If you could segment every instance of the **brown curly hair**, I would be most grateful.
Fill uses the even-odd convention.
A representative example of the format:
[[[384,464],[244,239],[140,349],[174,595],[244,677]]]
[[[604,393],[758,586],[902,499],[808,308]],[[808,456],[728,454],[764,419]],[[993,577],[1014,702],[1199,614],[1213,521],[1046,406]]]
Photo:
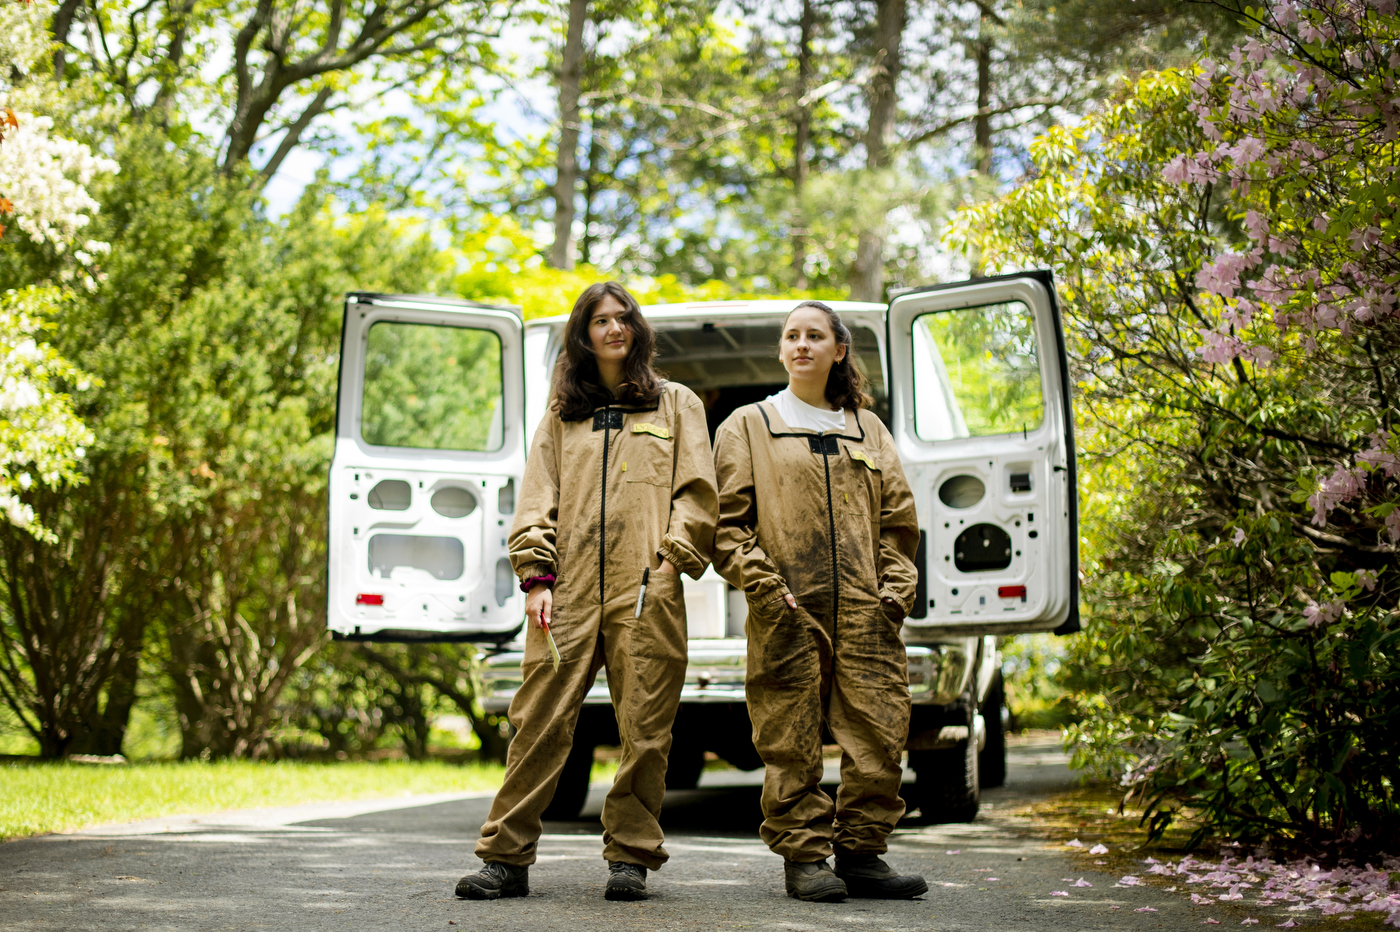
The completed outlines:
[[[785,318],[783,328],[785,332],[788,318],[799,309],[813,308],[824,312],[837,344],[845,347],[846,351],[842,359],[834,364],[829,372],[824,394],[828,402],[836,408],[856,410],[872,406],[874,400],[864,390],[865,379],[857,365],[851,332],[832,308],[820,301],[810,300],[796,305]]]
[[[563,421],[572,421],[590,417],[598,407],[615,403],[639,407],[655,406],[662,392],[662,381],[653,365],[656,353],[656,333],[642,315],[638,301],[617,281],[609,281],[588,286],[578,297],[566,325],[564,345],[555,367],[551,405]],[[623,380],[616,398],[603,386],[588,333],[590,319],[597,305],[607,296],[615,298],[626,310],[620,321],[629,329],[633,339],[632,346],[623,364]]]

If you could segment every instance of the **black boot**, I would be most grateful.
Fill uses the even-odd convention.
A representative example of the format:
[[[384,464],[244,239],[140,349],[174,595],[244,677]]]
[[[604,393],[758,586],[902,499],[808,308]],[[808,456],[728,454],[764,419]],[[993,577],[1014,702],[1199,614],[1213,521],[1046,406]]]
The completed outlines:
[[[622,862],[609,862],[609,877],[605,893],[606,900],[623,901],[633,901],[647,899],[646,880],[647,868],[638,865]]]
[[[528,866],[515,867],[498,862],[488,862],[479,872],[462,877],[456,885],[455,894],[459,897],[478,900],[492,900],[504,897],[521,897],[529,895],[528,874]]]
[[[901,875],[896,873],[878,855],[847,852],[837,849],[835,873],[845,884],[850,896],[859,898],[896,899],[910,899],[927,893],[928,885],[920,875]]]
[[[825,859],[815,862],[796,862],[785,859],[784,867],[786,895],[805,901],[816,902],[838,902],[845,899],[848,894],[846,884],[832,870]]]

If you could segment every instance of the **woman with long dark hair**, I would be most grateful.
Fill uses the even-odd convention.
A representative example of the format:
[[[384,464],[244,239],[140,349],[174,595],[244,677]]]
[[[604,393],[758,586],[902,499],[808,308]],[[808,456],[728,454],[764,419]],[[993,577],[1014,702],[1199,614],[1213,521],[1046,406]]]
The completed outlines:
[[[459,880],[456,895],[479,900],[528,895],[528,866],[535,862],[542,813],[550,802],[569,753],[581,705],[600,668],[605,667],[623,746],[619,769],[603,807],[604,857],[609,863],[607,899],[644,899],[646,873],[667,861],[659,819],[671,736],[687,663],[686,624],[681,571],[699,579],[711,559],[717,498],[704,406],[689,388],[662,380],[653,369],[656,336],[633,297],[616,281],[587,287],[573,306],[554,377],[552,402],[535,435],[509,540],[510,558],[528,598],[523,682],[512,700],[508,716],[517,733],[509,746],[506,774],[475,849],[486,867]],[[549,653],[550,635],[557,646],[558,660]]]
[[[871,411],[854,358],[850,331],[828,305],[809,300],[790,311],[780,336],[779,356],[790,377],[787,390],[736,411],[718,428],[714,455],[721,496],[714,562],[722,577],[745,593],[748,606],[746,690],[755,744],[765,765],[760,837],[784,859],[787,894],[810,901],[838,901],[847,897],[910,898],[928,891],[918,875],[898,875],[882,860],[887,838],[906,808],[899,796],[902,754],[910,713],[906,655],[899,628],[914,599],[917,576],[913,560],[919,533],[913,498],[890,433]],[[835,802],[820,788],[824,725],[842,748],[840,789]],[[826,861],[835,853],[835,871]]]

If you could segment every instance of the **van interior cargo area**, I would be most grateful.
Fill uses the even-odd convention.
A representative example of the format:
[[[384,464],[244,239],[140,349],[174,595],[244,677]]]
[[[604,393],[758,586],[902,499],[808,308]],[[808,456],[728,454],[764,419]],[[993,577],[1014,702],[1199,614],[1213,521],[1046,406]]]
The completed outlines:
[[[657,328],[657,368],[667,377],[693,389],[706,406],[708,428],[712,439],[719,425],[738,408],[763,400],[787,386],[787,374],[778,358],[779,320],[755,324],[717,325],[709,322],[699,327]],[[868,327],[851,326],[857,364],[866,378],[866,391],[875,401],[873,411],[888,425],[889,405],[876,333]]]

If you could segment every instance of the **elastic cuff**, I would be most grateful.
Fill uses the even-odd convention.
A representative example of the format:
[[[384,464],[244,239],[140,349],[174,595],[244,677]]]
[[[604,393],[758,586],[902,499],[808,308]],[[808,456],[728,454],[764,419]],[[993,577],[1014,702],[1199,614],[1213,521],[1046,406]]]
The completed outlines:
[[[520,584],[520,590],[528,594],[537,584],[544,584],[552,589],[555,579],[554,575],[545,575],[543,576],[536,576],[523,580]]]
[[[879,597],[882,601],[886,599],[892,599],[901,610],[904,615],[908,616],[912,610],[913,604],[913,597],[906,598],[902,597],[899,593],[889,589],[881,589],[879,593]]]
[[[697,580],[704,572],[704,566],[697,560],[672,546],[669,538],[658,547],[657,555],[665,560],[669,560],[676,568],[679,573],[684,573]]]
[[[779,580],[766,589],[760,589],[757,595],[757,601],[762,605],[770,605],[780,601],[784,601],[786,596],[790,594],[790,590],[782,580]]]
[[[535,577],[556,576],[556,569],[554,565],[542,562],[537,562],[516,567],[516,576],[522,582]]]

